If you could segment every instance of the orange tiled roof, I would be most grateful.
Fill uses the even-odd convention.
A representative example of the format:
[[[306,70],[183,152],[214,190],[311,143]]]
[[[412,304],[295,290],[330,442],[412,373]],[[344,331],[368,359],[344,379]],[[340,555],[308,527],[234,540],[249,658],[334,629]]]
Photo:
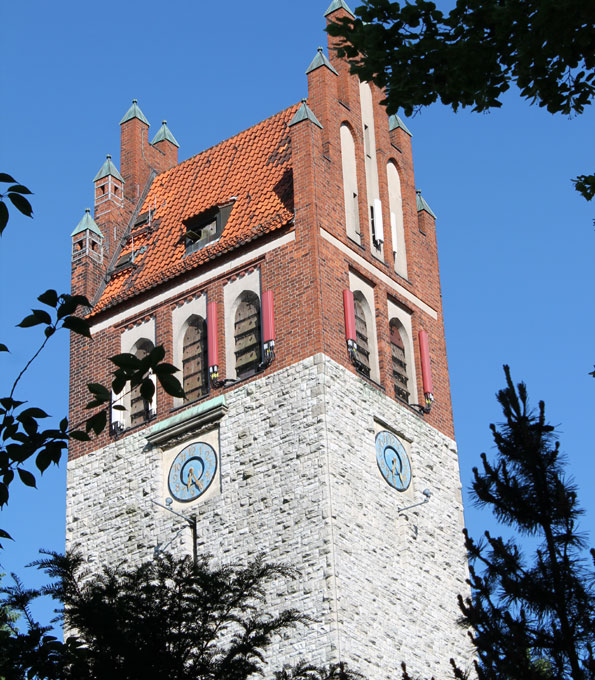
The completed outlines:
[[[134,265],[112,275],[93,310],[94,314],[196,267],[257,237],[286,225],[293,218],[293,190],[290,141],[288,123],[299,106],[295,105],[195,156],[156,177],[140,210],[141,214],[151,209],[154,229],[131,231],[119,257],[130,253],[134,249]],[[183,221],[216,207],[228,203],[233,196],[236,200],[220,239],[185,257],[184,230]]]

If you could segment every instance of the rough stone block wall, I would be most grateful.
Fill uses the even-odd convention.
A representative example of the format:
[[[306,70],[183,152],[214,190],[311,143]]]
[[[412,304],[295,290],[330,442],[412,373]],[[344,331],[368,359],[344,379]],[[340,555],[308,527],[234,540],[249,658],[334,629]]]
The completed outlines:
[[[199,551],[212,553],[215,563],[245,562],[256,555],[297,566],[301,575],[271,595],[271,608],[297,607],[315,620],[276,642],[271,654],[274,669],[302,658],[315,663],[345,660],[371,680],[398,677],[400,660],[407,660],[410,671],[445,677],[450,656],[463,660],[470,658],[465,632],[457,627],[456,594],[465,591],[466,561],[461,537],[462,513],[457,456],[454,442],[425,423],[423,419],[321,353],[293,365],[240,386],[225,395],[228,409],[220,424],[220,491],[208,499],[184,506],[184,513],[197,513]],[[152,504],[152,499],[163,504],[164,451],[150,445],[143,429],[68,463],[67,547],[79,546],[95,566],[150,559],[159,549],[179,554],[191,554],[190,531],[178,518]],[[388,427],[408,442],[414,477],[410,491],[399,493],[387,485],[377,469],[374,441],[376,430]],[[431,502],[401,516],[396,510],[420,499],[424,488],[432,490]]]

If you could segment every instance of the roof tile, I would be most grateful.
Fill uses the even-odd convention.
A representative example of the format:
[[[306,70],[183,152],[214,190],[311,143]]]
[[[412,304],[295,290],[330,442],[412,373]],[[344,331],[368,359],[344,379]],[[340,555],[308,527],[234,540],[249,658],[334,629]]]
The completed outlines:
[[[293,190],[290,137],[288,125],[300,105],[295,105],[158,175],[154,180],[140,212],[152,211],[153,229],[137,235],[131,230],[122,249],[121,257],[135,250],[134,265],[112,275],[93,310],[92,315],[194,268],[257,237],[286,225],[293,218]],[[186,257],[183,236],[185,229],[183,222],[212,208],[228,203],[234,197],[234,205],[221,238]]]

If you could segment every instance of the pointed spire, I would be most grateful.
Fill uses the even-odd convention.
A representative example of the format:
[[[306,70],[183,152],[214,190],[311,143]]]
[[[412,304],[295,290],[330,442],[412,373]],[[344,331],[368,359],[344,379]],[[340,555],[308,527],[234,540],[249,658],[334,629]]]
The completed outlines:
[[[309,120],[322,129],[323,127],[316,117],[312,110],[308,107],[306,99],[302,99],[301,105],[288,125],[290,127],[305,120]]]
[[[106,154],[106,160],[96,175],[93,180],[94,182],[99,180],[105,177],[110,175],[114,177],[122,182],[125,182],[117,169],[111,160],[111,154]]]
[[[152,146],[159,142],[167,140],[174,145],[179,148],[179,144],[167,126],[167,121],[163,119],[162,125],[151,142]]]
[[[324,15],[325,17],[340,9],[344,9],[354,18],[356,18],[354,14],[345,1],[346,0],[333,0]]]
[[[424,210],[430,214],[434,219],[437,219],[435,214],[430,207],[423,197],[419,188],[416,192],[416,197],[417,211],[419,212]]]
[[[94,232],[97,235],[103,238],[103,235],[99,228],[93,219],[90,214],[90,210],[91,209],[87,208],[83,217],[80,221],[77,226],[71,234],[71,238],[78,234],[87,230]]]
[[[134,118],[137,118],[148,126],[150,125],[137,103],[137,99],[133,99],[132,104],[120,122],[122,124]]]
[[[306,75],[311,72],[322,66],[325,66],[331,70],[334,74],[338,75],[338,73],[335,69],[331,64],[325,55],[322,47],[318,47],[317,55],[314,58],[306,71]]]
[[[394,114],[389,117],[389,131],[400,128],[401,129],[410,136],[412,136],[412,134],[403,121],[397,114]]]

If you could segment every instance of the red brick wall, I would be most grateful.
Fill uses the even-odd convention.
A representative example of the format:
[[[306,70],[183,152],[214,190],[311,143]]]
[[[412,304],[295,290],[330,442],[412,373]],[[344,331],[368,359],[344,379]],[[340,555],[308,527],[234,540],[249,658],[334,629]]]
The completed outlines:
[[[429,336],[435,400],[430,414],[419,416],[448,436],[453,436],[453,428],[434,221],[426,212],[417,213],[410,137],[400,129],[389,133],[387,116],[379,103],[383,94],[372,85],[380,194],[385,228],[385,263],[372,256],[370,249],[358,79],[347,74],[347,66],[331,53],[331,61],[339,73],[339,77],[323,66],[309,75],[309,104],[323,126],[322,130],[307,120],[290,128],[295,210],[295,241],[275,249],[244,266],[260,268],[262,289],[274,292],[276,332],[276,359],[264,372],[274,372],[321,352],[355,373],[347,353],[344,332],[342,290],[348,287],[349,268],[374,286],[381,390],[393,397],[389,323],[386,306],[388,297],[411,312],[418,396],[423,399],[417,331],[425,329]],[[109,384],[109,356],[120,352],[120,335],[125,325],[99,332],[91,342],[77,337],[72,342],[71,371],[71,418],[74,423],[85,416],[84,405],[88,401],[84,385],[92,380]],[[223,289],[225,281],[239,272],[230,272],[153,308],[150,299],[163,290],[158,287],[96,317],[95,323],[144,300],[143,317],[150,313],[156,318],[156,342],[165,346],[168,358],[172,356],[172,334],[171,313],[175,303],[201,289],[207,292],[208,300],[219,302],[218,336],[220,351],[220,377],[226,377],[223,312]],[[361,247],[346,238],[339,129],[342,122],[347,122],[353,130],[357,156],[362,240]],[[391,238],[386,163],[393,158],[401,178],[408,271],[408,280],[395,274]],[[150,172],[138,158],[146,147],[147,126],[135,119],[122,126],[122,170],[130,198]],[[437,321],[320,236],[321,227],[341,241],[344,245],[436,311]],[[89,444],[72,443],[71,458],[105,445],[111,438],[108,432]],[[173,400],[158,390],[158,420],[171,416]],[[201,274],[214,266],[233,259],[244,252],[241,248],[201,268]],[[208,398],[229,390],[233,387],[212,389]],[[192,279],[192,272],[174,283]],[[265,238],[276,239],[280,231]]]

